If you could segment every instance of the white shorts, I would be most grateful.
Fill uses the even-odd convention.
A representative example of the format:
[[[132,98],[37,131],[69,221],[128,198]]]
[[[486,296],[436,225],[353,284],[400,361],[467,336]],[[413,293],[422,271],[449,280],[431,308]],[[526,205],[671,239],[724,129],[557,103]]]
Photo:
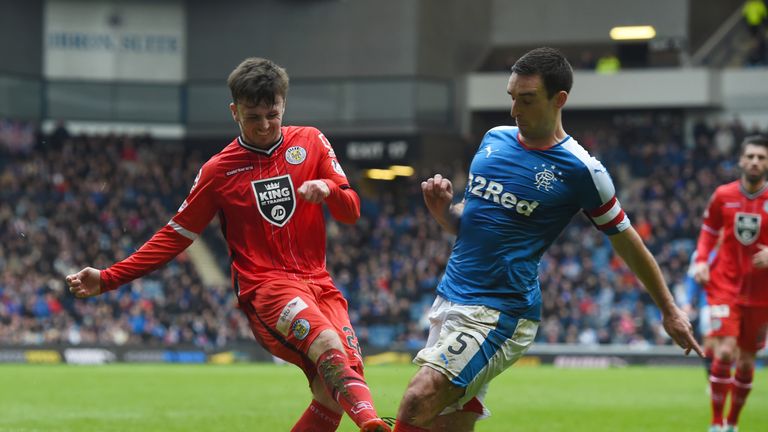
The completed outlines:
[[[483,306],[455,304],[438,295],[429,312],[430,330],[426,347],[419,352],[414,360],[417,365],[431,367],[449,378],[453,384],[466,389],[464,395],[455,403],[446,408],[440,415],[462,410],[467,402],[475,398],[482,404],[489,382],[496,376],[516,362],[532,344],[540,322],[510,316],[497,310]],[[490,411],[482,405],[482,417],[490,416]]]

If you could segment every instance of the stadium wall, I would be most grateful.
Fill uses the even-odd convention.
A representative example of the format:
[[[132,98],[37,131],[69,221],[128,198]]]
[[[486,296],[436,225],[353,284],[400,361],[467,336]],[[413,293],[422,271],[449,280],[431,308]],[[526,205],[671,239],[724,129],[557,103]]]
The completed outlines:
[[[293,78],[308,77],[417,75],[418,3],[407,0],[337,2],[333,1],[307,2],[290,2],[275,0],[250,1],[236,0],[224,4],[203,0],[189,0],[187,4],[188,30],[188,80],[216,80],[222,83],[231,70],[246,56],[267,57],[283,65]]]
[[[180,346],[172,348],[140,346],[41,346],[37,347],[21,346],[7,346],[0,348],[0,363],[43,364],[89,364],[93,365],[112,363],[196,363],[227,364],[249,362],[281,362],[256,344],[234,344],[214,350],[203,350],[194,346]],[[552,365],[563,368],[599,368],[635,366],[694,366],[702,364],[696,355],[684,356],[679,348],[671,346],[657,346],[635,347],[624,345],[609,345],[591,346],[560,344],[535,344],[519,362],[518,366]],[[403,363],[410,363],[417,351],[390,350],[363,347],[366,365]],[[765,367],[768,354],[765,350],[758,354],[758,368]]]
[[[15,1],[11,0],[0,0],[0,73],[12,73],[40,77],[42,69],[42,26],[43,4],[42,0]]]
[[[615,25],[654,25],[658,38],[687,38],[689,0],[648,0],[641,2],[630,0],[591,0],[587,2],[579,2],[568,0],[549,0],[545,2],[515,2],[513,7],[508,0],[494,0],[492,8],[492,44],[501,46],[513,45],[569,44],[591,42],[610,42],[609,31]]]
[[[704,108],[736,110],[765,108],[764,101],[768,94],[768,75],[765,68],[720,71],[701,68],[684,68],[680,69],[662,69],[623,71],[613,75],[603,75],[592,72],[577,71],[574,75],[574,87],[567,108],[601,109],[622,108],[632,109],[643,108],[676,107]],[[468,109],[477,111],[509,110],[509,100],[504,91],[509,73],[476,73],[468,76]]]

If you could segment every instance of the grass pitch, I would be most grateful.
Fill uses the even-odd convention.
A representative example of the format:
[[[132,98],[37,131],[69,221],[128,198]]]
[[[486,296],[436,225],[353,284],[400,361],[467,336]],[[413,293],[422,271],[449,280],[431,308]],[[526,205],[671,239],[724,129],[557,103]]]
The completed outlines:
[[[306,381],[297,367],[266,364],[228,365],[130,365],[82,366],[0,365],[0,432],[141,431],[191,431],[254,432],[287,431],[310,402]],[[494,414],[491,418],[478,423],[477,432],[488,432],[673,431],[706,431],[709,419],[709,400],[705,392],[705,378],[702,368],[656,368],[634,367],[622,369],[592,370],[517,367],[502,374],[492,384],[487,401]],[[370,366],[366,372],[380,415],[394,416],[401,395],[416,369],[411,366]],[[768,431],[768,371],[762,370],[755,375],[755,386],[742,416],[740,427],[743,432]],[[356,431],[353,425],[346,417],[338,431]]]

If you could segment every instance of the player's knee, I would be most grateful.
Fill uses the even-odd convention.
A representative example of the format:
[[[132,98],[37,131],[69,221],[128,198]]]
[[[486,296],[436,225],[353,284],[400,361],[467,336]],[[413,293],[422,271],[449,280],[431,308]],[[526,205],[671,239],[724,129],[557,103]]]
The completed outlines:
[[[402,418],[415,424],[426,424],[439,414],[446,404],[446,400],[448,396],[446,392],[447,379],[438,372],[428,368],[422,368],[411,381],[403,397],[398,417]]]
[[[729,363],[733,362],[735,359],[735,350],[729,347],[724,347],[717,352],[716,357],[719,361]]]
[[[338,350],[344,353],[344,348],[338,335],[335,331],[328,329],[322,331],[315,339],[310,346],[308,352],[309,358],[314,362],[324,353],[330,350]]]
[[[755,369],[755,355],[744,351],[741,351],[736,362],[736,368],[739,369],[744,370]]]

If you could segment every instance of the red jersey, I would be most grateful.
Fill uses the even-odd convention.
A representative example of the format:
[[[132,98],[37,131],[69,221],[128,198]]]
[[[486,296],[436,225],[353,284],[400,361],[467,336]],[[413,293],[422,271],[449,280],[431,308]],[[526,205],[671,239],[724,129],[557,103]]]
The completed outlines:
[[[191,244],[216,214],[220,215],[223,232],[231,252],[233,281],[239,295],[247,294],[267,280],[282,279],[305,281],[327,279],[325,223],[321,204],[314,204],[299,198],[296,190],[307,180],[321,179],[329,186],[330,194],[325,201],[333,217],[342,222],[353,223],[359,218],[360,199],[351,188],[329,142],[319,130],[309,127],[282,127],[282,139],[269,149],[264,150],[249,146],[238,137],[203,165],[187,198],[171,221],[133,255],[101,273],[103,290],[112,289],[152,271],[171,259]]]
[[[752,258],[760,250],[759,245],[768,247],[768,184],[754,194],[747,193],[738,181],[719,186],[712,197],[705,213],[697,248],[697,262],[705,262],[722,232],[722,242],[710,269],[710,281],[707,288],[735,299],[737,303],[749,306],[768,306],[768,269],[753,268]]]

